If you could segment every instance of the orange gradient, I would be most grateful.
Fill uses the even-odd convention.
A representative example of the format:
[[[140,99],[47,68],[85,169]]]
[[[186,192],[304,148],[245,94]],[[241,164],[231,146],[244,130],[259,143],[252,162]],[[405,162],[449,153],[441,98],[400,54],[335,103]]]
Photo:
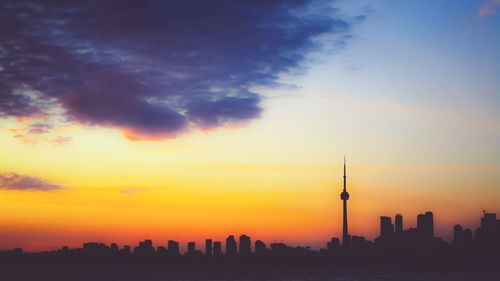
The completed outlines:
[[[321,248],[331,236],[340,237],[341,228],[342,158],[347,153],[348,169],[347,185],[352,198],[348,201],[350,233],[373,239],[378,235],[379,216],[403,214],[405,227],[415,226],[416,214],[430,210],[434,212],[436,235],[449,239],[453,225],[459,223],[468,228],[476,228],[483,209],[497,213],[500,205],[498,167],[487,145],[478,146],[473,134],[465,136],[472,142],[452,142],[457,133],[430,140],[428,132],[447,126],[456,119],[442,119],[445,124],[427,119],[410,120],[407,112],[362,110],[358,107],[344,107],[350,100],[310,97],[297,101],[292,98],[281,100],[278,107],[272,99],[264,105],[269,108],[261,119],[237,129],[225,128],[208,132],[194,131],[176,138],[159,141],[131,141],[123,137],[119,130],[78,126],[57,128],[34,144],[24,143],[13,137],[9,130],[21,126],[14,120],[3,121],[0,137],[0,173],[13,172],[43,179],[66,188],[53,191],[0,190],[0,249],[22,247],[28,250],[56,249],[65,245],[75,247],[89,241],[135,245],[142,239],[153,239],[156,245],[165,245],[168,239],[201,242],[206,238],[223,241],[227,235],[245,234],[268,243],[275,241]],[[63,146],[44,141],[61,135],[70,136],[73,140]],[[374,131],[371,124],[374,117],[392,121]],[[398,133],[397,128],[416,121],[416,128],[410,133]],[[471,127],[472,131],[489,140],[491,129],[480,132]],[[315,115],[303,104],[315,105]],[[351,126],[341,121],[349,115]],[[481,147],[476,153],[468,147]],[[324,120],[330,120],[329,126],[324,126]],[[468,128],[460,127],[463,134]]]

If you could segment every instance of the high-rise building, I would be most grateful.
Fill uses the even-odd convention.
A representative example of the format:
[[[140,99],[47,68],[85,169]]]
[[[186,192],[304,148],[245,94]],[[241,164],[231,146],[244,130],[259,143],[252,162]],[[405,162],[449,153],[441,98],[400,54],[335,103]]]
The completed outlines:
[[[211,256],[213,255],[212,240],[210,239],[206,239],[205,244],[205,255],[207,256]]]
[[[194,254],[195,254],[196,250],[195,242],[188,242],[187,247],[187,254],[191,255]]]
[[[131,247],[129,245],[125,245],[122,250],[122,252],[126,254],[130,254],[131,252]]]
[[[340,243],[338,238],[334,237],[335,238],[330,238],[332,239],[328,242],[327,243],[327,250],[328,252],[332,252],[336,250],[335,249],[339,248]]]
[[[110,248],[112,252],[119,252],[119,248],[117,244],[116,243],[112,243]]]
[[[144,240],[144,245],[149,248],[149,247],[152,248],[153,246],[152,240],[148,239],[146,240]]]
[[[422,234],[423,236],[423,232],[425,227],[425,218],[424,214],[418,214],[417,217],[417,230],[421,236]]]
[[[500,250],[500,220],[497,220],[496,213],[485,213],[481,219],[481,223],[480,227],[476,230],[475,235],[475,240],[483,247],[494,248],[494,245],[498,246]]]
[[[153,254],[155,251],[153,244],[151,240],[147,239],[142,242],[139,242],[139,246],[134,248],[134,253],[140,254],[147,255]]]
[[[481,219],[481,225],[480,227],[486,231],[491,232],[489,231],[494,232],[495,229],[497,225],[496,223],[497,221],[496,217],[496,213],[484,213],[483,217]]]
[[[221,256],[222,254],[222,245],[220,241],[215,241],[213,244],[213,255],[216,256]]]
[[[380,237],[384,239],[387,239],[392,237],[394,232],[394,227],[391,220],[391,217],[385,216],[381,216],[380,219]]]
[[[167,253],[171,255],[176,255],[174,256],[180,255],[179,243],[178,242],[173,240],[169,240],[167,244]]]
[[[237,251],[237,244],[235,239],[233,235],[231,235],[226,238],[226,255],[228,256],[232,256],[236,255]]]
[[[250,255],[251,251],[251,240],[249,236],[242,234],[239,238],[239,254],[242,255]]]
[[[265,255],[268,251],[267,247],[266,247],[265,243],[260,240],[257,240],[255,243],[255,254],[258,255]]]
[[[463,237],[464,243],[471,243],[473,239],[471,238],[473,237],[472,232],[470,229],[464,229],[463,233]]]
[[[343,186],[343,190],[340,196],[340,197],[343,202],[343,227],[342,244],[346,246],[349,245],[349,240],[350,242],[348,231],[347,210],[347,200],[349,200],[349,194],[346,189],[346,160],[344,155],[344,165]]]
[[[417,217],[417,229],[420,237],[423,238],[430,238],[434,237],[433,218],[433,213],[429,211],[424,214],[419,214]]]
[[[430,238],[434,237],[434,228],[433,213],[429,211],[425,213],[426,221],[426,233],[427,237],[431,237]]]
[[[453,231],[453,244],[457,244],[456,245],[463,243],[464,236],[463,229],[461,225],[458,224],[454,226]]]
[[[396,214],[395,219],[395,232],[397,235],[401,235],[403,232],[403,216],[400,214]]]

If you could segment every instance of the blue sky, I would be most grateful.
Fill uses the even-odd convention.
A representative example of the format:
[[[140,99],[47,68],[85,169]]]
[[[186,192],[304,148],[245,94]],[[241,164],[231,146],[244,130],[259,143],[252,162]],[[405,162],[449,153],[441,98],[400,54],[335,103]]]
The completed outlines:
[[[357,34],[359,40],[342,55],[351,57],[355,66],[361,68],[370,78],[365,82],[384,81],[394,86],[394,90],[388,89],[385,94],[406,102],[442,106],[469,106],[474,110],[485,110],[492,115],[499,106],[498,88],[499,84],[498,77],[499,60],[498,55],[498,33],[499,15],[481,16],[477,15],[483,1],[454,1],[451,6],[449,1],[377,1],[376,5],[372,2],[367,2],[369,14],[367,22],[362,26]],[[407,91],[396,91],[402,87]],[[346,7],[350,3],[345,2]]]

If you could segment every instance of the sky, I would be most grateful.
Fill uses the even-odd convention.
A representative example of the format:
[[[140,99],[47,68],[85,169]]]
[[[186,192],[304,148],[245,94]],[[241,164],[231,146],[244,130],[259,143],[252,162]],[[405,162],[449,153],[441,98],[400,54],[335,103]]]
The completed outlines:
[[[227,235],[247,234],[255,239],[324,248],[328,239],[341,234],[341,200],[343,156],[347,156],[347,178],[350,233],[373,239],[379,235],[379,216],[403,214],[405,228],[415,227],[417,214],[433,210],[436,235],[449,241],[455,223],[475,230],[483,210],[500,213],[500,120],[499,49],[500,2],[496,0],[440,1],[133,1],[5,1],[0,2],[0,249],[19,247],[35,251],[56,249],[65,245],[77,247],[88,240],[129,245],[151,238],[158,247],[172,240],[201,242],[206,238],[223,241]]]

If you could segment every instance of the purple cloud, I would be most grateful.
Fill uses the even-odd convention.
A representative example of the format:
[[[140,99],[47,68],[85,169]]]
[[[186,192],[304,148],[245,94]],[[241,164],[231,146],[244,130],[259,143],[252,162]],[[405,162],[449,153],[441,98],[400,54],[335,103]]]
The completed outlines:
[[[30,124],[28,127],[28,133],[33,134],[43,134],[47,133],[52,129],[52,125],[51,125],[47,123],[39,122],[35,122],[37,123]]]
[[[279,76],[301,66],[307,54],[323,47],[317,37],[323,35],[337,36],[340,45],[350,38],[351,25],[359,20],[362,16],[349,21],[338,17],[330,4],[316,1],[230,1],[226,0],[208,1],[114,1],[110,0],[68,1],[59,0],[41,1],[4,0],[0,4],[0,117],[34,117],[45,114],[55,104],[61,108],[66,121],[121,129],[133,138],[161,138],[174,136],[193,128],[214,128],[228,124],[249,121],[260,116],[262,95],[251,90],[255,86],[277,87]],[[38,98],[29,95],[29,91],[37,92]]]
[[[0,189],[17,190],[47,191],[51,191],[58,190],[63,188],[62,186],[50,183],[42,179],[36,177],[21,175],[14,173],[0,173]]]

